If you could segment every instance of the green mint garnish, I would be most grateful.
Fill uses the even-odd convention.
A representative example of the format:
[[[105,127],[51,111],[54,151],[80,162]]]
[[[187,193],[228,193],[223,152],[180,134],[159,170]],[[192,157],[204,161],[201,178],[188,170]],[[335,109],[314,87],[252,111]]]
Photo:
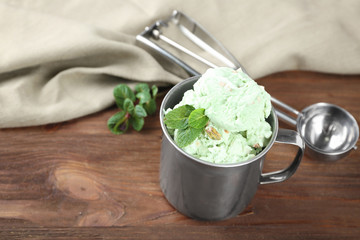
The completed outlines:
[[[113,93],[114,97],[116,101],[117,106],[121,109],[123,109],[123,105],[126,98],[128,98],[132,101],[134,101],[136,100],[135,95],[133,92],[127,85],[123,84],[120,84],[114,88]]]
[[[164,122],[166,125],[170,134],[174,136],[174,129],[179,129],[174,139],[178,146],[182,148],[187,146],[191,144],[203,131],[209,120],[209,118],[204,114],[206,110],[202,108],[196,109],[190,105],[185,105],[178,107],[167,113],[164,117]]]
[[[130,118],[130,120],[129,120],[132,126],[136,131],[140,131],[142,128],[144,124],[144,120],[143,116],[142,118],[132,117],[134,118]]]
[[[144,92],[149,92],[150,90],[148,84],[144,83],[140,83],[135,86],[135,90],[137,93]]]
[[[201,133],[204,130],[191,127],[189,127],[185,129],[180,129],[177,134],[174,140],[178,145],[178,146],[182,148],[187,146],[191,144]]]
[[[189,116],[189,120],[188,122],[190,127],[192,127],[198,129],[202,129],[205,127],[209,120],[209,118],[204,114],[205,110],[206,109],[200,108],[191,112],[191,113]]]
[[[111,132],[115,134],[121,134],[125,132],[128,128],[129,123],[125,120],[128,118],[125,111],[121,111],[111,116],[113,117],[109,118],[107,125]]]
[[[139,105],[136,105],[134,109],[134,117],[141,118],[143,118],[147,116],[147,113],[143,106]]]
[[[122,109],[126,112],[130,112],[128,113],[133,114],[134,112],[134,108],[135,110],[134,104],[132,100],[129,99],[131,98],[126,98],[123,103],[123,107]]]
[[[156,113],[156,97],[158,92],[158,88],[154,85],[150,89],[148,85],[144,83],[140,83],[135,86],[135,92],[132,91],[131,88],[124,84],[120,84],[114,88],[113,94],[117,105],[120,111],[109,118],[107,125],[110,131],[115,134],[121,134],[125,133],[130,125],[137,131],[139,131],[143,128],[144,124],[144,118],[149,115]]]
[[[139,105],[140,103],[149,115],[155,113],[156,109],[156,102],[154,97],[151,96],[156,96],[158,92],[158,88],[154,85],[150,89],[148,85],[144,83],[142,83],[135,86],[135,91],[137,92],[136,96],[139,100]]]
[[[191,112],[195,110],[195,108],[193,106],[189,105],[184,105],[174,109],[165,115],[164,123],[167,125],[167,128],[174,129],[186,129],[188,126],[188,119]]]
[[[157,96],[158,90],[157,86],[155,85],[154,84],[151,88],[152,94],[152,96]]]
[[[146,103],[146,102],[150,101],[151,97],[149,89],[145,92],[138,92],[136,95],[136,96],[139,100],[139,103],[142,104]]]

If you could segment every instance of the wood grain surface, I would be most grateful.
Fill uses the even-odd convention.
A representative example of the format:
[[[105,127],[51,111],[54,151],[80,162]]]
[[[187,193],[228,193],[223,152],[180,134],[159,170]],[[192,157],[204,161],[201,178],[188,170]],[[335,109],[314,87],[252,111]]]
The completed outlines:
[[[282,183],[260,186],[253,200],[243,213],[234,218],[225,221],[209,222],[192,220],[180,214],[166,201],[159,187],[159,170],[160,146],[162,134],[158,114],[146,118],[145,127],[140,133],[132,130],[125,135],[117,136],[110,133],[106,125],[107,120],[117,109],[113,107],[96,114],[63,123],[36,127],[5,129],[0,129],[0,239],[205,239],[360,239],[360,149],[353,151],[345,158],[335,162],[322,162],[305,156],[298,170],[292,178]],[[347,76],[295,71],[274,74],[257,80],[273,96],[300,110],[311,104],[318,102],[330,102],[345,108],[360,122],[360,76]],[[289,164],[297,149],[277,143],[269,153],[265,162],[264,171],[279,170]],[[280,122],[280,128],[295,128]],[[160,106],[161,97],[157,100]]]

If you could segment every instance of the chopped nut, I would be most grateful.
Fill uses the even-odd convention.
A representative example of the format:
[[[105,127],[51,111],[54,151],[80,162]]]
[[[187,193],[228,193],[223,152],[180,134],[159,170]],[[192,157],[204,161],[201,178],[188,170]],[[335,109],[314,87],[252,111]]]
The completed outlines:
[[[225,82],[220,81],[219,84],[220,86],[226,90],[231,92],[233,89],[232,90],[231,86],[228,86],[230,85]]]
[[[210,126],[211,127],[207,127],[205,130],[205,131],[210,138],[214,140],[220,140],[221,138],[221,134],[214,128]]]
[[[252,146],[255,148],[259,148],[260,147],[259,143],[257,143]]]

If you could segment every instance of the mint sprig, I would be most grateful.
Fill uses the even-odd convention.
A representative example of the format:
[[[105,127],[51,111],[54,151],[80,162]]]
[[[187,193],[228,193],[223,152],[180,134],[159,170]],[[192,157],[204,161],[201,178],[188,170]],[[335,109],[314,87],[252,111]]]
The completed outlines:
[[[131,90],[132,89],[125,84],[120,84],[114,88],[113,93],[116,103],[120,111],[108,119],[107,125],[110,131],[115,134],[121,134],[125,133],[128,129],[130,124],[136,131],[140,131],[144,125],[144,118],[156,112],[156,97],[158,92],[158,88],[154,85],[150,89],[148,85],[144,83],[140,83],[135,86],[135,92]]]
[[[168,129],[171,134],[174,132],[174,129],[179,129],[174,139],[178,146],[182,148],[187,146],[191,144],[203,131],[209,120],[209,119],[205,114],[205,109],[201,108],[197,109],[190,105],[184,105],[174,109],[166,114],[164,117],[164,122]]]

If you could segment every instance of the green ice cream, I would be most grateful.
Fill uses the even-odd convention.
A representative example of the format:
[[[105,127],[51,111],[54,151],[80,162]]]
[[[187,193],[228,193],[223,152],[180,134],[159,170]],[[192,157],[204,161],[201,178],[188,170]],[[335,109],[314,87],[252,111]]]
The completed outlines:
[[[205,113],[209,120],[208,124],[203,132],[189,145],[182,149],[192,155],[203,160],[215,163],[237,163],[251,158],[261,151],[268,141],[272,134],[271,126],[265,119],[269,116],[271,109],[270,95],[246,74],[239,69],[238,71],[228,68],[223,67],[208,69],[194,85],[193,89],[185,92],[182,101],[177,105],[174,108],[187,104],[192,106],[196,109],[201,108],[205,108]],[[179,130],[175,130],[174,134],[175,138]]]

